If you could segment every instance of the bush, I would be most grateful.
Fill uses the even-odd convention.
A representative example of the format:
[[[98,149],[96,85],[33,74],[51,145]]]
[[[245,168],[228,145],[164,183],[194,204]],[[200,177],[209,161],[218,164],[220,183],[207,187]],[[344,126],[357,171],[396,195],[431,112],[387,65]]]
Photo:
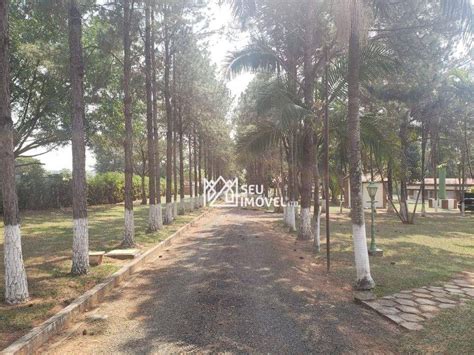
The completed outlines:
[[[51,174],[46,173],[40,165],[30,165],[32,166],[18,168],[16,176],[19,205],[20,210],[36,210],[52,208],[60,208],[72,206],[72,179],[71,172],[67,171],[63,171],[59,173]],[[88,177],[87,180],[87,199],[89,205],[112,204],[123,202],[125,197],[125,183],[124,174],[120,172],[107,172]],[[142,181],[140,176],[133,176],[133,197],[135,201],[141,198],[141,189]],[[3,212],[2,198],[0,192],[0,213]],[[145,188],[148,193],[148,178],[145,178]],[[162,192],[164,192],[164,179],[161,178]]]
[[[113,204],[123,202],[125,198],[125,183],[124,174],[119,172],[108,172],[106,173],[98,174],[88,179],[88,201],[89,205],[108,204]],[[138,176],[133,176],[133,194],[134,200],[139,199],[141,195],[141,178]],[[145,188],[147,188],[148,180],[146,177],[145,182]]]

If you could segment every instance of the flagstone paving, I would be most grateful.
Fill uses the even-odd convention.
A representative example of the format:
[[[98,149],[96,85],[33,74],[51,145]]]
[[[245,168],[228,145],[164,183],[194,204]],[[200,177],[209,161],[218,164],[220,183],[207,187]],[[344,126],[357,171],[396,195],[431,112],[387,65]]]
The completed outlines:
[[[464,304],[468,300],[474,300],[474,273],[470,272],[463,272],[451,281],[441,286],[431,286],[402,291],[392,295],[373,300],[361,300],[362,303],[393,322],[408,330],[418,330],[423,329],[422,323],[426,320],[435,317],[441,310],[454,308]]]

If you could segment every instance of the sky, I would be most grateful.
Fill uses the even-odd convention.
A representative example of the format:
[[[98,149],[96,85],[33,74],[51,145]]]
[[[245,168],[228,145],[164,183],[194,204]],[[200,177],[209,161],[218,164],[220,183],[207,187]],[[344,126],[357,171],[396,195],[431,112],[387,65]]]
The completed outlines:
[[[224,75],[224,69],[223,64],[226,57],[229,52],[243,46],[247,40],[246,36],[238,31],[233,29],[237,28],[237,24],[233,20],[231,9],[226,5],[218,5],[218,0],[211,0],[209,7],[210,22],[209,27],[209,32],[215,32],[209,39],[209,43],[208,50],[210,51],[212,61],[216,64],[219,69],[220,75]],[[71,146],[69,145],[57,149],[37,157],[44,165],[44,168],[49,171],[59,171],[63,169],[67,169],[72,170],[72,155]],[[234,105],[240,95],[246,88],[249,83],[253,78],[253,74],[248,73],[244,73],[227,82],[227,85],[234,99]],[[86,152],[86,168],[91,173],[94,169],[95,160],[94,155],[89,149]],[[34,151],[33,154],[37,154],[45,151],[43,150]],[[218,31],[223,29],[225,31]]]

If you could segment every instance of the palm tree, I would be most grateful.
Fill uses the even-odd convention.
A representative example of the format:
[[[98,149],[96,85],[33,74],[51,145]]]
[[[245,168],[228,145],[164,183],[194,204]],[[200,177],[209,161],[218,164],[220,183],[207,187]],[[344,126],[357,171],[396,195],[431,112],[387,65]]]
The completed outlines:
[[[84,119],[85,115],[84,104],[84,69],[81,38],[82,36],[82,23],[80,10],[77,0],[70,0],[69,5],[69,40],[70,62],[70,70],[73,117],[72,118],[72,142],[73,164],[73,215],[74,221],[73,244],[72,267],[71,272],[76,275],[87,274],[89,267],[88,223],[87,216],[87,211],[85,161],[85,134]]]
[[[310,212],[312,196],[312,186],[314,171],[315,160],[314,123],[314,115],[310,114],[305,117],[303,122],[302,156],[301,189],[301,213],[300,226],[298,234],[298,239],[303,240],[311,240],[313,235],[311,225],[311,216]],[[314,49],[313,45],[314,39],[314,25],[316,8],[315,1],[309,0],[306,4],[306,15],[304,19],[303,70],[304,81],[303,88],[305,106],[309,111],[313,110],[315,73],[313,61],[314,53]]]
[[[338,28],[348,30],[349,40],[348,96],[349,162],[351,192],[351,213],[354,251],[357,274],[356,289],[372,289],[375,285],[370,272],[370,265],[368,256],[362,196],[361,169],[360,118],[359,120],[361,45],[362,36],[366,36],[367,31],[365,27],[367,8],[363,0],[345,0],[345,4],[340,4],[343,14],[343,21],[338,21]],[[469,0],[434,0],[435,4],[439,1],[445,15],[455,21],[463,21],[465,30],[470,30],[472,23],[472,8]]]
[[[125,157],[125,226],[124,235],[122,243],[123,247],[131,247],[135,245],[134,236],[133,192],[133,142],[132,105],[132,100],[130,87],[131,75],[131,41],[130,37],[132,13],[133,9],[129,0],[123,0],[124,15],[123,22],[124,68],[123,82],[124,96],[125,139],[124,143]]]
[[[9,304],[14,304],[26,302],[29,298],[28,287],[22,252],[20,224],[18,208],[18,201],[15,184],[15,165],[13,147],[13,123],[11,115],[10,102],[9,78],[8,4],[8,0],[0,0],[0,168],[3,202],[4,238],[5,287],[5,301]]]

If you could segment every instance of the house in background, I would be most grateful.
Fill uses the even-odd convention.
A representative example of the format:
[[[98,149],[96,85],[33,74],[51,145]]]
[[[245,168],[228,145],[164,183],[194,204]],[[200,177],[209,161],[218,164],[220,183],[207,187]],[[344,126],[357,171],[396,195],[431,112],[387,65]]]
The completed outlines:
[[[455,178],[446,178],[446,194],[445,199],[459,201],[461,200],[461,179]],[[435,199],[435,193],[434,178],[425,178],[425,200]],[[407,188],[409,200],[410,199],[416,200],[419,191],[421,187],[421,182],[413,182],[408,184]],[[474,191],[474,179],[470,178],[467,178],[465,183],[464,190],[467,191]],[[438,196],[439,200],[441,196],[439,195],[440,185],[440,178],[436,179],[437,184]],[[420,198],[421,201],[421,195]]]
[[[386,178],[384,184],[381,179],[378,175],[374,177],[374,182],[378,188],[375,200],[376,201],[375,206],[377,208],[387,208],[388,200],[387,202],[386,185]],[[371,208],[370,198],[368,193],[367,188],[371,180],[369,175],[363,175],[362,180],[363,200],[364,208]],[[350,208],[350,180],[348,175],[344,179],[344,208]]]

